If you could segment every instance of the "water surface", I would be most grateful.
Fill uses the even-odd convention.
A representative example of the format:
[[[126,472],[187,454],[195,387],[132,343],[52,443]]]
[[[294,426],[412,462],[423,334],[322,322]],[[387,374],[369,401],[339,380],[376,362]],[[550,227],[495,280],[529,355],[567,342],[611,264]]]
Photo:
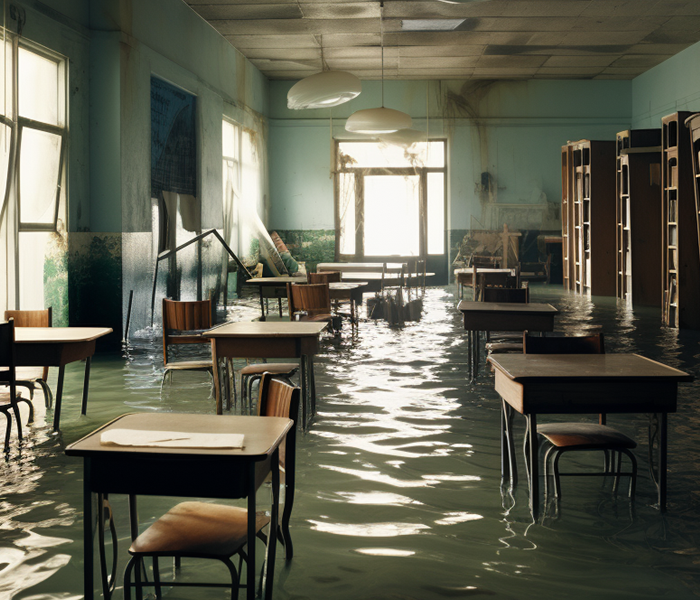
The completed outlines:
[[[654,509],[655,491],[647,473],[646,415],[612,415],[609,422],[639,440],[640,475],[635,503],[613,496],[610,483],[597,478],[563,478],[563,499],[534,524],[529,514],[526,485],[521,484],[513,495],[500,492],[499,405],[491,374],[483,370],[474,385],[467,382],[467,343],[451,287],[428,290],[423,319],[397,330],[375,321],[362,322],[358,335],[324,340],[316,365],[319,404],[316,422],[298,442],[296,500],[291,523],[296,555],[291,563],[277,562],[275,597],[282,599],[394,600],[490,597],[502,600],[535,598],[606,599],[697,598],[700,587],[700,472],[699,383],[680,385],[678,413],[669,417],[669,507],[666,516]],[[121,413],[142,411],[213,412],[214,405],[206,375],[180,374],[160,392],[162,353],[159,336],[140,331],[125,356],[104,354],[94,358],[88,417],[78,415],[83,365],[68,366],[61,435],[53,435],[42,411],[20,452],[15,447],[0,468],[0,599],[65,600],[82,597],[82,463],[63,454],[65,446]],[[562,310],[555,328],[574,335],[603,329],[608,352],[636,352],[699,376],[700,334],[661,328],[657,309],[628,309],[607,298],[586,299],[569,295],[552,286],[533,289],[533,300],[552,302]],[[174,499],[140,498],[140,520],[144,526],[171,507]],[[122,565],[128,544],[125,497],[111,496],[118,522]],[[168,598],[227,598],[223,590],[170,590]],[[224,579],[218,566],[197,562],[195,568],[182,573]],[[231,318],[242,319],[255,317],[254,298],[249,308],[231,309]],[[597,461],[579,454],[562,459],[588,466]]]

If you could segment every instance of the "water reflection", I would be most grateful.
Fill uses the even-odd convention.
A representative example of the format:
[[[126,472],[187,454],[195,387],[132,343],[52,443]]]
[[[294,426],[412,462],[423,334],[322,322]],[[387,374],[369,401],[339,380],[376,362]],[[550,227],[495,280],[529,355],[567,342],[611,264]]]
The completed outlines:
[[[354,337],[347,329],[339,336],[324,340],[316,364],[319,414],[310,432],[298,439],[297,485],[292,523],[295,557],[289,565],[278,564],[275,597],[281,600],[320,599],[432,600],[436,598],[494,596],[504,599],[566,596],[575,600],[631,598],[649,600],[664,597],[682,600],[698,597],[700,551],[700,381],[679,387],[679,414],[669,418],[669,513],[663,517],[652,507],[656,494],[646,472],[645,415],[615,415],[614,423],[639,440],[640,479],[634,504],[591,478],[566,478],[561,503],[547,508],[544,519],[534,525],[529,512],[526,485],[500,490],[499,403],[490,373],[483,371],[474,386],[467,382],[466,340],[451,290],[428,290],[423,320],[395,330],[380,322],[363,322]],[[16,450],[0,466],[0,596],[29,600],[72,600],[81,596],[82,465],[62,455],[64,446],[120,414],[136,411],[212,412],[214,403],[208,376],[183,373],[161,391],[162,346],[157,330],[144,330],[133,335],[122,356],[97,356],[93,364],[89,416],[79,416],[82,365],[67,368],[62,434],[55,437],[41,414],[20,454]],[[699,375],[700,334],[661,327],[657,311],[618,305],[613,299],[581,298],[555,288],[532,286],[533,300],[551,302],[561,309],[556,329],[572,335],[604,331],[607,352],[636,352]],[[140,498],[141,519],[146,523],[169,509],[172,499]],[[121,540],[128,538],[125,498],[115,495],[112,500]],[[228,313],[238,321],[258,316],[255,297]],[[222,600],[226,592],[207,591],[178,597]]]

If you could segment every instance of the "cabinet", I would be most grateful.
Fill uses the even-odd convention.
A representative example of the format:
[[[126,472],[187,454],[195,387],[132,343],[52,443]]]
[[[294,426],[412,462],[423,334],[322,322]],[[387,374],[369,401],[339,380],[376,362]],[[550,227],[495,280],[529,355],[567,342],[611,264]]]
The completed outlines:
[[[567,173],[570,189],[571,212],[566,233],[571,239],[569,260],[571,264],[570,289],[578,293],[589,295],[616,295],[616,257],[615,174],[616,142],[581,140],[567,144],[571,151],[571,160]]]
[[[671,327],[700,329],[700,253],[698,249],[698,233],[696,199],[697,167],[694,174],[694,163],[697,159],[697,142],[692,141],[696,136],[693,123],[697,123],[691,112],[681,111],[662,118],[663,159],[662,164],[662,242],[663,246],[662,263],[662,317],[664,324]],[[687,120],[689,127],[683,126]]]
[[[616,242],[617,246],[616,261],[616,292],[619,299],[634,305],[661,306],[661,254],[659,250],[661,246],[661,195],[660,191],[661,129],[623,131],[617,134],[616,181]]]

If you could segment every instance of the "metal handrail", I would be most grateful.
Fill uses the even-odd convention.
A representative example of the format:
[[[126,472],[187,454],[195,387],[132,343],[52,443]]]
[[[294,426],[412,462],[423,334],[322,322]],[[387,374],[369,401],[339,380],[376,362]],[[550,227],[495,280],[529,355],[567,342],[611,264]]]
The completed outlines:
[[[246,280],[251,279],[252,275],[245,266],[231,249],[216,229],[211,229],[197,235],[174,249],[164,251],[158,254],[155,266],[152,295],[151,312],[151,326],[153,326],[155,299],[158,271],[158,266],[160,261],[173,255],[194,243],[200,241],[206,237],[213,234],[221,243],[229,255],[233,258],[237,265],[239,270],[243,272]]]

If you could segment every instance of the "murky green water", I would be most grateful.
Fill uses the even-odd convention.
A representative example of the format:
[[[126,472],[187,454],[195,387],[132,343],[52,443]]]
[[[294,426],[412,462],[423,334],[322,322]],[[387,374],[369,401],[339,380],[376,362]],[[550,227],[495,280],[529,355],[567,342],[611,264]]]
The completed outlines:
[[[467,383],[466,339],[450,288],[428,290],[423,320],[397,331],[377,322],[364,322],[354,341],[346,330],[341,340],[326,340],[316,362],[319,414],[310,432],[299,438],[297,496],[291,524],[296,554],[290,565],[278,560],[274,597],[282,599],[428,599],[491,596],[501,599],[568,597],[573,600],[603,599],[694,598],[700,595],[700,408],[699,383],[681,385],[678,414],[669,417],[669,511],[662,516],[653,507],[655,491],[646,470],[646,417],[613,415],[610,422],[639,439],[640,478],[635,504],[611,494],[610,485],[596,478],[565,478],[558,513],[552,505],[537,524],[529,516],[526,485],[521,484],[513,497],[501,496],[499,462],[499,406],[491,375],[483,372],[475,384]],[[79,417],[82,364],[68,367],[62,433],[54,437],[40,416],[21,452],[15,448],[0,468],[0,598],[70,599],[82,596],[82,463],[64,456],[63,447],[120,413],[142,411],[214,412],[206,377],[195,374],[175,374],[175,383],[160,393],[161,352],[159,340],[134,339],[127,361],[118,355],[98,355],[93,363],[89,417]],[[557,288],[535,287],[532,300],[553,302],[562,310],[556,329],[573,334],[603,327],[608,352],[637,352],[699,376],[700,334],[661,329],[656,310],[627,310],[610,299],[589,300],[566,295]],[[146,524],[173,504],[173,499],[141,498],[140,521]],[[112,496],[124,556],[128,543],[126,499]],[[223,590],[169,591],[169,598],[226,598]],[[218,577],[212,565],[199,563],[195,575]],[[255,317],[253,309],[235,310],[235,319]]]

